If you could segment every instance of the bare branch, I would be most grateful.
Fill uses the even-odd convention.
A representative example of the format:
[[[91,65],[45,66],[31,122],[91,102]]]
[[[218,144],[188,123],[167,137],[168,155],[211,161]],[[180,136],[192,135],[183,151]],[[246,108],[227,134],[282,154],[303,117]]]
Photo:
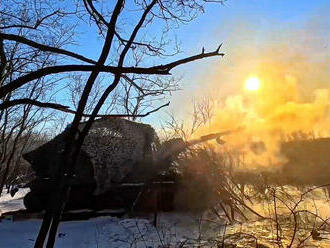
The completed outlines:
[[[216,50],[212,52],[206,53],[204,51],[201,53],[200,54],[185,58],[168,64],[157,66],[152,67],[149,69],[153,69],[166,72],[168,75],[170,71],[170,70],[179,65],[180,65],[205,58],[210,57],[218,56],[222,56],[226,55],[223,53],[219,53],[219,48],[220,50],[222,43]]]
[[[0,36],[0,62],[1,60],[0,67],[0,85],[1,87],[2,83],[3,76],[5,73],[7,61],[4,49],[3,42],[3,40]],[[1,36],[1,32],[0,34]]]
[[[135,39],[136,36],[138,32],[142,26],[148,14],[156,3],[157,1],[158,0],[153,0],[147,7],[145,10],[138,23],[135,27],[130,37],[121,54],[119,58],[118,66],[120,67],[123,65],[124,59],[127,53]]]
[[[141,42],[139,42],[135,41],[131,43],[134,45],[145,47],[151,52],[158,54],[165,55],[160,51],[163,50],[159,47],[156,47],[150,44],[145,43]],[[127,44],[128,40],[125,39],[121,37],[119,33],[116,30],[115,34],[119,41],[123,44]]]
[[[133,80],[126,75],[122,75],[123,78],[136,88],[144,95],[145,93],[143,89],[134,82],[134,80]]]
[[[58,48],[49,46],[35,42],[33,41],[18,35],[0,33],[0,37],[6,40],[16,41],[23,44],[36,48],[42,51],[52,52],[54,53],[66,55],[71,57],[88,63],[94,64],[98,63],[97,62],[91,59],[85,57],[79,54],[73,53],[73,52]]]
[[[36,29],[47,19],[50,18],[50,17],[60,13],[59,10],[57,10],[37,20],[33,26],[21,24],[15,24],[7,26],[1,27],[0,28],[1,29],[19,28]]]
[[[85,7],[89,14],[93,17],[95,21],[98,26],[101,24],[108,26],[110,25],[110,23],[106,21],[104,17],[99,13],[93,4],[91,0],[83,0]]]
[[[219,48],[212,52],[206,53],[202,53],[173,62],[168,64],[150,67],[123,67],[96,65],[62,65],[58,66],[46,67],[36,71],[34,71],[19,78],[6,85],[0,87],[0,97],[2,97],[14,90],[29,82],[47,75],[59,73],[63,72],[84,71],[91,71],[96,70],[100,72],[107,72],[115,74],[129,73],[144,74],[166,75],[170,75],[170,70],[180,65],[205,58],[217,56],[224,56],[224,53],[219,53]]]
[[[134,118],[140,118],[145,117],[151,114],[156,112],[165,107],[169,106],[170,102],[164,104],[157,108],[143,114],[124,114],[120,114],[100,115],[96,115],[96,117],[113,118],[129,118],[127,117]],[[75,114],[75,112],[70,110],[64,110],[62,111],[70,113]],[[84,114],[82,115],[85,117],[89,117],[92,115]]]
[[[77,112],[69,109],[69,106],[67,106],[55,103],[48,103],[42,102],[35,100],[34,100],[26,98],[22,99],[17,99],[9,101],[5,101],[4,103],[0,104],[0,110],[3,110],[13,106],[19,105],[23,105],[27,104],[44,108],[49,108],[72,114],[76,114]],[[116,118],[118,117],[122,118],[129,117],[138,118],[145,117],[153,113],[158,111],[163,108],[167,106],[169,106],[170,102],[169,102],[165,104],[164,104],[157,108],[143,114],[130,115],[125,114],[121,114],[97,115],[96,117]],[[92,115],[86,114],[82,114],[84,118],[85,117],[89,117]]]
[[[4,102],[0,104],[0,110],[3,110],[13,106],[19,105],[23,105],[27,104],[45,108],[51,108],[63,111],[64,110],[69,108],[70,107],[59,104],[55,103],[46,103],[35,100],[28,98],[24,98],[20,99],[17,99],[8,101],[4,101]]]

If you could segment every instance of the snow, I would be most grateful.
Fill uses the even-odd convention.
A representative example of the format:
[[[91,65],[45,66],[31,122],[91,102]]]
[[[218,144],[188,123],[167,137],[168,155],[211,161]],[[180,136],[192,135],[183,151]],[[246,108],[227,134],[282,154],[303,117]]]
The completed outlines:
[[[62,222],[59,228],[55,247],[59,248],[80,247],[84,248],[120,247],[126,248],[131,247],[166,247],[166,245],[170,245],[174,246],[187,239],[192,239],[198,237],[198,224],[192,216],[188,216],[180,217],[174,214],[163,214],[157,228],[153,227],[149,219],[126,218],[122,219],[113,217],[103,217],[92,219],[85,221],[78,221]],[[0,222],[0,236],[6,238],[0,238],[0,247],[7,247],[16,248],[27,247],[25,248],[33,247],[41,223],[41,219],[15,222],[6,221]]]
[[[212,215],[205,214],[202,216],[197,214],[181,213],[158,213],[157,229],[152,225],[153,219],[153,214],[145,215],[138,218],[129,218],[127,215],[125,218],[103,217],[80,221],[61,222],[59,228],[55,246],[57,248],[69,248],[73,247],[92,248],[126,248],[130,247],[135,248],[165,248],[188,247],[216,247],[215,240],[220,238],[224,231],[222,223]],[[29,248],[33,247],[41,224],[41,219],[32,219],[21,221],[13,221],[9,218],[0,221],[0,248]],[[238,224],[233,227],[232,232],[240,232],[243,230],[248,233],[257,233],[262,238],[266,238],[263,242],[268,243],[267,238],[271,232],[267,228],[272,228],[269,223],[253,222],[248,222],[245,224]],[[13,199],[10,195],[4,194],[0,199],[0,211],[4,212],[16,210],[23,208],[23,196],[29,191],[25,189],[20,189]],[[323,205],[319,204],[319,215],[323,212],[327,214],[324,218],[329,218],[329,203],[327,200],[327,209],[321,210]],[[318,247],[326,247],[328,240],[322,241],[312,241]],[[318,203],[319,198],[313,198],[314,203]],[[107,213],[108,209],[103,211]],[[184,243],[185,246],[179,245]],[[328,236],[321,234],[327,238]]]
[[[31,190],[28,188],[22,188],[12,197],[9,193],[5,193],[0,196],[0,216],[4,213],[6,212],[19,210],[21,209],[25,209],[23,202],[23,197]]]
[[[215,232],[219,232],[222,228],[214,224],[203,222],[204,224],[200,226],[199,216],[193,214],[173,213],[159,213],[158,217],[157,228],[152,225],[153,215],[146,216],[139,218],[132,218],[100,217],[88,220],[64,222],[60,224],[56,241],[55,247],[60,248],[69,248],[74,247],[89,248],[118,247],[122,248],[137,247],[178,247],[179,243],[195,240],[200,237],[202,231],[210,234],[214,236]],[[22,221],[12,221],[9,219],[0,221],[0,247],[4,248],[8,247],[13,248],[28,248],[33,247],[41,224],[41,219],[33,219]],[[2,212],[11,211],[22,208],[22,197],[29,191],[20,190],[14,198],[4,194],[0,199],[0,208]]]

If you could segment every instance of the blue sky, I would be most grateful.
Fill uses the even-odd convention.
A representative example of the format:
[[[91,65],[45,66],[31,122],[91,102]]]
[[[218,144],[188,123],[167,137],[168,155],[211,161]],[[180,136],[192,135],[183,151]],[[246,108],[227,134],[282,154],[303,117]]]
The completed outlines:
[[[220,77],[222,72],[227,74],[234,73],[238,54],[244,47],[251,49],[252,53],[246,53],[243,59],[247,61],[256,59],[259,49],[285,42],[292,47],[303,45],[312,52],[329,56],[328,38],[330,33],[330,22],[328,14],[330,11],[329,0],[227,0],[224,5],[210,4],[206,6],[206,12],[190,23],[172,31],[181,42],[182,53],[167,60],[173,60],[199,53],[204,46],[206,50],[213,50],[223,41],[223,51],[227,55],[223,58],[213,58],[180,67],[173,71],[175,75],[183,75],[182,91],[173,94],[171,98],[171,108],[180,115],[190,110],[183,103],[189,102],[202,87],[201,77],[208,73],[215,73],[213,68],[217,68]],[[95,30],[85,27],[78,30],[83,33],[80,40],[80,47],[75,49],[96,60],[103,43],[96,36]],[[142,120],[157,125],[161,119],[165,119],[167,109]],[[307,28],[312,30],[312,37],[305,36]],[[231,93],[230,90],[219,87],[222,91]],[[157,27],[150,31],[157,33]],[[295,44],[296,40],[299,44]]]
[[[329,0],[316,0],[312,1],[308,0],[227,0],[224,5],[216,4],[209,4],[205,7],[206,12],[187,25],[182,25],[179,29],[175,30],[176,34],[185,46],[183,50],[187,52],[192,49],[201,45],[216,45],[225,39],[226,35],[230,34],[232,25],[228,28],[225,24],[235,22],[239,25],[243,21],[248,25],[255,26],[261,37],[266,32],[273,29],[273,25],[295,25],[298,27],[303,24],[306,20],[312,16],[316,16],[320,13],[324,12],[329,9]],[[99,41],[92,28],[86,26],[78,31],[88,33],[80,37],[84,39],[78,43],[85,44],[80,48],[85,54],[95,58],[102,45]],[[221,27],[222,32],[215,34],[214,31]],[[329,19],[326,21],[329,23]]]

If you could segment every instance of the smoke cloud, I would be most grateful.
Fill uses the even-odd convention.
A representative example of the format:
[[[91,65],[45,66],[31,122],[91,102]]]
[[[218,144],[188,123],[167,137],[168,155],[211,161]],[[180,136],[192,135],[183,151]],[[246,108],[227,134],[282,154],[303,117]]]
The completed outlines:
[[[200,136],[208,133],[243,127],[241,131],[225,137],[226,146],[244,153],[245,163],[251,166],[265,166],[283,164],[286,158],[280,153],[280,143],[298,133],[311,134],[317,137],[325,137],[329,136],[330,113],[329,50],[327,38],[329,34],[321,18],[316,18],[305,24],[303,28],[298,29],[289,27],[270,31],[264,37],[254,38],[256,32],[246,32],[244,27],[239,26],[235,31],[233,36],[228,38],[225,44],[232,44],[232,46],[224,46],[227,58],[196,76],[199,87],[190,93],[195,96],[208,96],[214,99],[214,112],[210,123],[200,128],[195,135]],[[251,77],[257,77],[260,81],[260,89],[255,91],[249,91],[244,86],[246,80]],[[237,38],[246,37],[238,43]]]

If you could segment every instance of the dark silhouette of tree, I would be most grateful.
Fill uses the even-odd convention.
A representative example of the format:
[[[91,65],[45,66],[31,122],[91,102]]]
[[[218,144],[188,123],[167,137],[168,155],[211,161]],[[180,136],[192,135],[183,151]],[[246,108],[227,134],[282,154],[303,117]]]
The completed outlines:
[[[148,96],[156,97],[172,90],[172,86],[176,85],[171,74],[172,69],[181,65],[206,58],[225,55],[219,52],[221,45],[210,53],[201,48],[201,53],[170,62],[171,56],[178,53],[177,45],[169,39],[172,30],[182,24],[188,23],[204,11],[204,5],[209,2],[220,3],[224,1],[208,0],[171,0],[101,1],[85,0],[62,7],[55,1],[40,0],[33,2],[37,5],[32,12],[24,0],[18,8],[22,8],[22,15],[16,15],[11,10],[16,7],[1,8],[3,19],[1,24],[0,43],[1,57],[0,110],[6,110],[21,105],[27,105],[42,108],[50,108],[74,114],[73,121],[68,130],[68,134],[64,151],[64,162],[59,169],[58,187],[50,202],[42,223],[35,247],[43,247],[48,233],[47,248],[53,247],[62,212],[70,193],[69,181],[73,175],[76,162],[84,140],[97,116],[118,117],[127,117],[131,118],[142,117],[158,110],[167,104],[161,106],[144,114],[138,111],[141,107],[141,101]],[[47,84],[48,80],[59,81],[64,77],[68,78],[68,73],[75,75],[79,73],[89,73],[85,80],[81,81],[82,87],[74,110],[64,105],[49,100],[44,102],[41,98],[25,97],[17,93],[36,82],[41,81]],[[75,40],[74,26],[87,25],[87,23],[96,27],[103,42],[102,48],[98,58],[94,60],[80,54],[65,49],[65,45],[75,42],[79,44],[79,39]],[[15,44],[22,46],[33,54],[26,59],[31,62],[36,58],[39,63],[31,63],[12,74],[12,69],[14,62],[13,58],[9,58],[5,48]],[[114,90],[122,85],[123,96],[121,102],[124,109],[124,114],[99,114],[107,99]],[[104,87],[92,107],[88,107],[89,99],[98,79],[106,73]],[[78,130],[78,126],[83,117],[87,119],[82,130]],[[134,106],[130,104],[133,98],[137,99]],[[158,63],[154,61],[165,61],[165,63]],[[19,56],[18,63],[23,63]],[[46,37],[50,34],[56,37]]]
[[[70,24],[65,25],[61,24],[62,20],[75,13],[74,8],[72,13],[68,13],[48,7],[56,2],[54,1],[13,1],[9,0],[1,3],[0,8],[0,59],[1,63],[0,68],[0,87],[1,89],[28,72],[35,71],[48,66],[56,65],[60,57],[56,54],[44,52],[43,46],[48,47],[56,51],[61,50],[60,47],[71,43],[71,38],[72,34],[70,31],[72,27]],[[66,108],[59,104],[46,103],[52,100],[50,92],[58,79],[49,77],[48,78],[40,77],[14,90],[7,92],[0,99],[0,195],[5,184],[8,184],[18,171],[21,159],[21,155],[31,143],[30,141],[35,139],[36,127],[40,130],[42,129],[42,124],[52,116],[54,111],[49,111],[44,107],[57,108]],[[35,48],[33,39],[48,45],[41,45],[41,48]],[[18,42],[12,39],[13,36],[19,38]],[[29,39],[32,43],[23,43]]]

